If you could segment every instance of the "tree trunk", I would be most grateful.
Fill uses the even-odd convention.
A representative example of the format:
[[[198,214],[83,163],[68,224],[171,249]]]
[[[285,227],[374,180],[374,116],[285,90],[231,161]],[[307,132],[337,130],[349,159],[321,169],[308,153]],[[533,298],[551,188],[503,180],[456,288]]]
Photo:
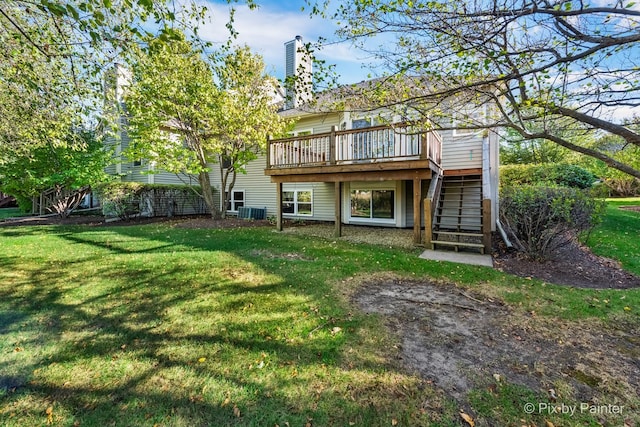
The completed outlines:
[[[201,171],[198,178],[202,191],[202,193],[205,203],[209,209],[212,219],[220,219],[220,214],[218,210],[215,205],[212,188],[210,183],[209,174],[206,170],[202,172]]]

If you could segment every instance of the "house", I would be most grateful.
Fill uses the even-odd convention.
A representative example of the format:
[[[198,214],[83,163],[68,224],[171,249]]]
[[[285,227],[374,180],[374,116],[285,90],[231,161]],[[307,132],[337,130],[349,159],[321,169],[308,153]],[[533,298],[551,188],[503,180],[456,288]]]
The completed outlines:
[[[288,138],[268,140],[267,152],[246,166],[246,173],[238,175],[228,203],[229,212],[234,213],[245,207],[266,208],[268,216],[275,216],[278,230],[282,230],[284,218],[334,222],[336,235],[340,235],[342,224],[413,228],[414,242],[441,248],[490,250],[490,231],[495,231],[497,214],[498,170],[498,137],[495,132],[460,129],[436,131],[430,122],[409,122],[384,110],[354,109],[336,111],[308,108],[305,97],[287,93],[281,115],[295,119],[295,127]],[[154,165],[138,162],[116,164],[114,172],[120,175],[122,180],[161,184],[198,183],[195,177],[179,177],[163,172],[149,173]],[[300,36],[285,44],[288,74],[310,70]],[[116,152],[124,150],[129,142],[126,132],[126,122],[121,121]],[[211,174],[212,186],[221,192],[217,174]],[[116,71],[121,80],[116,86],[126,83],[125,73]]]

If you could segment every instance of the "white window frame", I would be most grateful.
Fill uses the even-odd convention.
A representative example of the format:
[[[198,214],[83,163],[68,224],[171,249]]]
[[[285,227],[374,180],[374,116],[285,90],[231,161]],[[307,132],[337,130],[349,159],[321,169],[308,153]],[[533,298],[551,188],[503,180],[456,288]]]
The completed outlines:
[[[473,136],[482,133],[485,129],[461,129],[457,128],[459,121],[460,112],[463,112],[465,118],[469,117],[471,122],[477,122],[483,125],[487,123],[487,105],[483,104],[479,106],[475,106],[467,104],[462,109],[454,111],[452,119],[453,136]]]
[[[230,204],[230,209],[227,209],[227,212],[238,212],[238,207],[236,206],[236,202],[241,202],[243,203],[243,207],[246,206],[246,191],[243,189],[235,189],[235,188],[231,191],[233,197],[233,193],[242,193],[242,200],[236,200],[232,197],[233,198],[227,200]],[[226,191],[225,193],[226,195],[230,192]]]
[[[293,216],[312,217],[314,210],[314,198],[313,189],[309,188],[304,188],[300,189],[293,189],[289,190],[283,189],[282,192],[282,204],[287,203],[293,203],[294,209],[294,213],[286,213],[285,214],[283,210],[283,216]],[[298,202],[298,193],[302,193],[304,192],[309,192],[310,194],[311,213],[299,213],[299,203],[310,203],[308,202]],[[289,193],[289,192],[293,193],[293,201],[284,201],[284,193]]]
[[[310,129],[302,129],[290,132],[288,132],[288,135],[291,137],[300,136],[304,136],[313,135],[313,128],[308,128]]]
[[[350,186],[347,193],[349,223],[369,223],[390,224],[395,225],[399,219],[400,212],[398,210],[398,203],[400,203],[398,196],[398,190],[396,186],[390,187],[390,186],[358,185],[356,186]],[[351,196],[353,191],[368,191],[372,193],[375,191],[389,191],[393,192],[393,218],[378,218],[370,216],[368,217],[359,217],[351,215],[351,207],[352,201]]]

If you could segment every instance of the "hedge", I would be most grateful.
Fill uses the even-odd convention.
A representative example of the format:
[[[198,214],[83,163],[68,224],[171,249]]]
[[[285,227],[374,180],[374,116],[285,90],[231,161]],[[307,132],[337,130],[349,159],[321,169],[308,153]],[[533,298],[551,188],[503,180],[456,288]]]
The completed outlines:
[[[549,187],[566,187],[584,189],[591,187],[597,180],[596,176],[586,169],[576,165],[566,164],[550,164],[501,165],[500,169],[500,183],[504,186],[535,185]]]
[[[199,186],[152,184],[145,184],[133,182],[113,182],[100,185],[95,189],[101,201],[103,208],[103,214],[108,217],[118,217],[122,219],[127,219],[137,216],[165,216],[169,217],[183,215],[208,213],[208,209],[201,195]]]

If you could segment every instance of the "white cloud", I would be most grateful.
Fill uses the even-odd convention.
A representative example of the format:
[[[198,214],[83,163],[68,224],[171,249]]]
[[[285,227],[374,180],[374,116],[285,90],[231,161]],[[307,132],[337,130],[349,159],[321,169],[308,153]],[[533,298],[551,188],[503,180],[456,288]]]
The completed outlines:
[[[319,17],[310,18],[308,12],[303,12],[293,6],[287,10],[283,10],[263,4],[256,10],[251,10],[245,5],[235,5],[234,28],[238,33],[237,44],[246,44],[255,52],[263,56],[269,72],[274,73],[278,77],[283,77],[284,61],[284,44],[298,35],[302,36],[305,42],[316,42],[320,36],[331,37],[335,29],[335,24]],[[333,44],[327,46],[321,51],[316,53],[318,58],[326,61],[331,64],[336,63],[338,67],[338,71],[346,81],[351,82],[364,79],[367,73],[360,68],[363,59],[355,49],[345,44]],[[229,19],[230,7],[226,4],[201,1],[200,5],[206,5],[209,11],[209,21],[199,29],[199,33],[202,38],[213,43],[224,43],[228,37],[228,30],[225,26]]]

